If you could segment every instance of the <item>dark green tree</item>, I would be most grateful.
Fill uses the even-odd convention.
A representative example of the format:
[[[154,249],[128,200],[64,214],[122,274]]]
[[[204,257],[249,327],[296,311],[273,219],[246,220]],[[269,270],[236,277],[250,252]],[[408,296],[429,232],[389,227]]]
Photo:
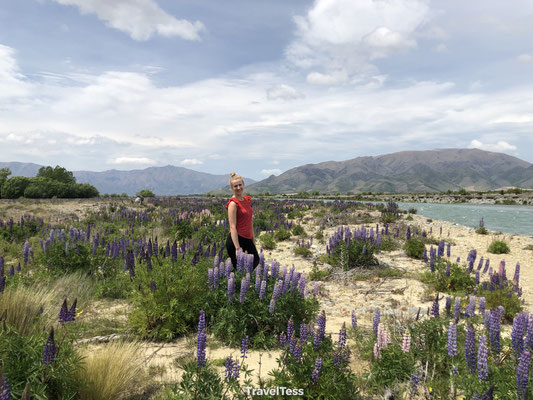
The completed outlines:
[[[31,178],[19,176],[14,177],[10,178],[5,181],[2,187],[2,198],[7,198],[12,199],[22,197],[26,188],[31,182]]]
[[[149,198],[150,197],[155,197],[155,194],[151,191],[148,189],[143,189],[136,193],[136,196],[139,197]]]
[[[7,168],[1,168],[0,171],[0,193],[1,195],[1,190],[3,185],[7,179],[8,176],[11,175],[11,171],[10,169],[6,167]]]
[[[63,167],[57,166],[53,169],[50,165],[45,167],[41,167],[38,172],[36,177],[41,177],[61,182],[68,184],[75,184],[76,180],[74,177],[72,172],[67,170]]]

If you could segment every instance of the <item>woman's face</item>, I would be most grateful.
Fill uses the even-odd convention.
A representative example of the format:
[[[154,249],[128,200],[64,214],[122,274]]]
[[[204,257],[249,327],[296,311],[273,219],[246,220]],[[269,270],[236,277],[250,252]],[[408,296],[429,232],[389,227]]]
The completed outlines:
[[[242,179],[237,179],[232,181],[231,189],[232,189],[236,197],[242,197],[242,196],[244,189],[244,184]]]

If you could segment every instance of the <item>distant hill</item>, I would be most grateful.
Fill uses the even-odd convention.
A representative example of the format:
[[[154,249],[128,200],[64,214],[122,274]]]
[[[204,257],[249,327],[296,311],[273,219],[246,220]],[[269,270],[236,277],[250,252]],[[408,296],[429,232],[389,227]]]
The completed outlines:
[[[180,195],[205,193],[228,185],[229,173],[224,175],[217,175],[200,172],[181,167],[168,165],[163,167],[151,167],[144,169],[126,171],[112,170],[99,172],[83,171],[72,171],[78,183],[88,183],[96,187],[101,194],[124,193],[132,195],[142,189],[149,189],[158,195]],[[15,162],[0,162],[0,168],[7,167],[11,169],[13,176],[35,176],[41,166],[36,164]],[[247,183],[252,183],[256,181],[245,177]]]
[[[300,166],[289,170],[278,176],[272,176],[247,187],[249,193],[293,193],[303,191],[318,191],[322,193],[358,193],[367,191],[400,193],[405,192],[439,192],[464,188],[468,190],[492,190],[502,187],[512,187],[533,188],[533,164],[505,154],[485,151],[477,149],[438,149],[426,151],[406,151],[373,157],[360,157],[341,162],[331,161]]]

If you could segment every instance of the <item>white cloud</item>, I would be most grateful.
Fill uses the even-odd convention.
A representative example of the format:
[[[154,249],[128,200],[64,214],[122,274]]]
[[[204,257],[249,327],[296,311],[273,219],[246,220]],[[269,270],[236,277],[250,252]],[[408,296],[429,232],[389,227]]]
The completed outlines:
[[[427,0],[357,0],[316,0],[313,6],[306,15],[294,17],[297,27],[296,38],[286,49],[287,58],[296,65],[302,68],[310,68],[323,69],[324,74],[330,75],[334,72],[343,71],[349,75],[356,73],[365,73],[375,68],[369,62],[373,59],[387,57],[397,52],[416,47],[415,31],[429,19],[429,8]],[[332,80],[333,84],[342,82],[338,79]],[[319,76],[311,76],[311,80],[318,77]]]
[[[140,164],[144,165],[148,164],[149,165],[156,164],[156,161],[153,160],[145,157],[118,157],[116,158],[108,161],[109,164]]]
[[[25,77],[21,74],[15,57],[15,52],[13,48],[0,44],[0,99],[5,98],[11,98],[24,96],[28,94],[30,87],[24,80]]]
[[[270,176],[271,175],[277,175],[281,174],[281,170],[279,169],[262,169],[261,172],[261,174]]]
[[[160,8],[154,0],[53,0],[61,4],[77,6],[83,14],[96,14],[98,18],[104,21],[111,27],[129,34],[134,40],[143,41],[150,39],[155,33],[165,37],[177,36],[187,40],[199,40],[201,32],[205,29],[203,24],[198,21],[192,22],[182,19],[177,19]]]
[[[448,52],[448,48],[447,44],[443,43],[439,43],[435,48],[435,51],[439,53],[444,53]]]
[[[267,89],[267,98],[270,100],[276,100],[280,99],[285,100],[290,100],[297,99],[305,97],[305,95],[297,90],[293,87],[285,84],[281,84],[274,87]]]
[[[501,152],[509,151],[513,151],[517,149],[517,146],[512,145],[505,141],[499,141],[496,143],[484,143],[479,140],[472,140],[468,148],[477,148],[488,151]]]
[[[203,164],[203,161],[196,159],[184,159],[181,163],[181,165],[199,165]]]
[[[318,72],[313,72],[308,74],[306,79],[308,83],[312,84],[321,85],[335,85],[347,82],[348,80],[348,74],[344,71],[340,71],[329,74],[325,74]]]
[[[522,63],[529,64],[533,64],[533,55],[529,54],[522,54],[517,57],[517,60]]]

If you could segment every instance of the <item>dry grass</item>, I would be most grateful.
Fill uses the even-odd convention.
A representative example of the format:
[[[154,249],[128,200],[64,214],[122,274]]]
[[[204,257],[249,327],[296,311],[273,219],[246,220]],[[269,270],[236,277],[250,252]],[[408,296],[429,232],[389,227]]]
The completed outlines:
[[[69,305],[78,297],[78,310],[86,304],[87,304],[92,294],[94,286],[90,279],[80,274],[75,273],[61,277],[51,283],[43,283],[37,284],[31,287],[23,287],[21,286],[13,288],[7,287],[4,293],[0,297],[0,313],[7,309],[7,323],[13,326],[19,334],[24,335],[30,334],[36,327],[35,323],[38,322],[38,327],[47,330],[52,326],[57,323],[60,309],[63,299],[67,298]]]
[[[0,297],[0,311],[7,310],[7,323],[15,328],[20,335],[30,335],[34,330],[36,321],[40,320],[40,325],[47,329],[50,325],[49,320],[44,313],[45,310],[50,303],[53,297],[50,292],[43,290],[36,290],[32,288],[26,288],[20,287],[12,289],[8,287]]]
[[[85,357],[83,362],[83,366],[78,373],[78,379],[80,383],[79,400],[107,400],[109,399],[118,400],[124,399],[140,391],[146,382],[145,375],[139,349],[139,343],[135,342],[112,342],[96,349],[92,348],[80,349],[80,354]]]

